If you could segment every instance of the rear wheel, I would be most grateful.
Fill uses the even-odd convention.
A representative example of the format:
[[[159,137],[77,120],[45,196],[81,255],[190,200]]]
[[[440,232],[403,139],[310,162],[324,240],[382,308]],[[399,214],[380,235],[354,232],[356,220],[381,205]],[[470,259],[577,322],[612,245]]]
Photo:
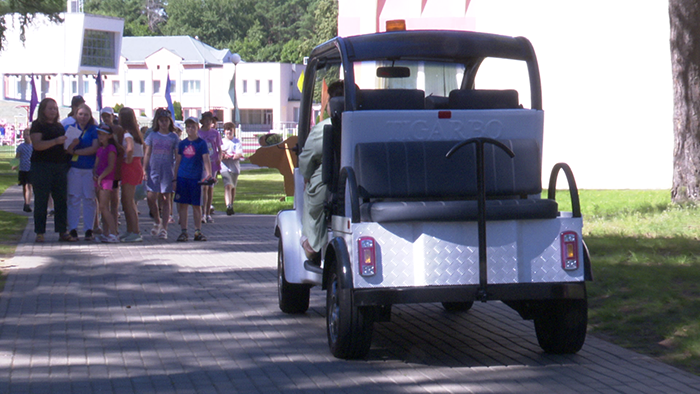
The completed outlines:
[[[331,352],[335,357],[343,359],[351,359],[362,358],[369,352],[373,327],[370,308],[359,308],[354,305],[352,298],[351,289],[343,289],[336,273],[331,272],[327,290],[326,305],[326,313],[328,341]]]
[[[303,284],[294,284],[287,282],[285,278],[283,245],[281,237],[278,242],[278,297],[280,310],[285,313],[298,314],[306,312],[309,306],[310,292],[310,286]]]
[[[537,313],[534,319],[536,333],[539,345],[545,352],[555,354],[570,354],[578,352],[582,347],[585,341],[587,328],[587,299],[580,300],[555,300],[547,302]]]
[[[442,302],[442,305],[444,309],[448,312],[462,312],[467,311],[471,309],[473,305],[473,301],[468,301],[470,302]]]

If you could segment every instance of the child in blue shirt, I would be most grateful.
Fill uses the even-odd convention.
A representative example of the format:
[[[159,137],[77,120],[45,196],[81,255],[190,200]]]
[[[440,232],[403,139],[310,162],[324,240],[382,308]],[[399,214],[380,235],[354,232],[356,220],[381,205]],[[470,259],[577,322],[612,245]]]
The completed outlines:
[[[175,168],[176,173],[174,202],[178,203],[179,222],[182,230],[180,235],[177,239],[178,243],[188,241],[187,225],[188,205],[192,207],[195,230],[194,241],[206,241],[206,237],[201,232],[202,214],[201,205],[201,181],[212,179],[211,174],[211,163],[209,157],[209,150],[206,142],[198,136],[198,122],[196,118],[190,117],[185,122],[187,138],[181,141],[178,146]]]
[[[23,212],[32,212],[30,205],[32,193],[32,187],[30,177],[31,158],[33,153],[33,147],[29,135],[29,127],[23,131],[23,136],[24,142],[17,146],[16,151],[16,157],[19,161],[17,166],[12,167],[13,170],[19,168],[19,172],[18,179],[19,183],[23,188],[24,203]]]

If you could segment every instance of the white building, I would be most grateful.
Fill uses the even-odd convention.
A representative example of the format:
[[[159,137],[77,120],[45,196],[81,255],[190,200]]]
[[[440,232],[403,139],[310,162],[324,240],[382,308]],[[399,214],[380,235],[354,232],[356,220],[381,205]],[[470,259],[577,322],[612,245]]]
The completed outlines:
[[[537,53],[542,79],[543,101],[545,113],[545,136],[543,156],[543,167],[546,179],[553,164],[562,161],[571,165],[580,189],[669,189],[672,183],[673,161],[673,92],[670,51],[668,1],[608,0],[569,1],[553,0],[339,0],[339,36],[373,33],[384,30],[386,20],[405,19],[408,30],[429,29],[469,30],[529,38]],[[506,83],[509,76],[502,74],[493,81]]]
[[[132,108],[145,117],[152,118],[155,109],[167,106],[165,97],[167,77],[169,77],[172,102],[180,102],[184,117],[198,116],[205,111],[215,111],[220,121],[233,121],[234,106],[230,90],[235,69],[237,77],[238,105],[242,130],[251,130],[262,133],[271,131],[287,133],[296,129],[301,95],[295,83],[306,68],[301,65],[273,63],[246,63],[245,59],[236,65],[232,62],[239,59],[227,50],[219,50],[188,36],[150,37],[122,37],[123,19],[80,13],[80,0],[68,0],[68,12],[63,14],[64,23],[56,24],[38,16],[28,27],[24,45],[19,40],[19,23],[16,17],[6,16],[6,46],[0,54],[0,100],[10,100],[27,103],[31,98],[30,79],[33,74],[40,98],[53,97],[65,111],[74,95],[82,95],[93,110],[97,111],[97,72],[102,74],[102,106],[113,106],[119,104]]]

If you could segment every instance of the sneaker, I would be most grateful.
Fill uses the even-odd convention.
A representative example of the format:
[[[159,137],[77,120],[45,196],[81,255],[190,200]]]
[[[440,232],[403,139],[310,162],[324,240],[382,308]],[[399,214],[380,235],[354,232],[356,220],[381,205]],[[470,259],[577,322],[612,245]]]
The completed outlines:
[[[53,209],[49,211],[48,216],[51,217],[55,215],[55,209],[54,211]]]
[[[78,234],[76,229],[73,229],[72,231],[71,229],[69,233],[71,237],[78,239]]]
[[[214,223],[214,221],[212,217],[208,215],[206,217],[206,223]]]
[[[199,230],[195,230],[194,237],[194,241],[206,241],[207,239],[205,235]]]
[[[68,233],[64,233],[59,235],[59,242],[74,242],[78,241],[78,238],[77,237],[73,237],[72,234]]]
[[[168,238],[168,234],[166,229],[161,228],[160,232],[158,234],[158,238],[161,239],[166,239]]]
[[[94,239],[94,235],[93,230],[87,230],[84,237],[85,241],[92,241]]]
[[[161,228],[160,224],[154,224],[153,227],[150,232],[152,236],[157,236],[159,233],[161,229]]]
[[[127,232],[125,232],[125,233],[119,236],[120,241],[122,241],[122,243],[124,239],[128,237],[131,233]]]
[[[213,205],[212,206],[211,204],[210,209],[209,215],[214,215],[215,211],[215,209]]]
[[[29,204],[24,204],[23,211],[26,212],[32,212],[32,210]]]
[[[235,214],[234,210],[232,206],[228,206],[226,210],[226,214],[229,216],[230,216]]]
[[[168,223],[170,224],[174,224],[175,222],[175,221],[172,215],[169,218],[169,219]]]
[[[36,234],[35,242],[38,243],[43,243],[44,241],[44,234]]]
[[[94,239],[95,242],[100,243],[106,243],[107,238],[105,235],[101,234],[97,234]]]
[[[142,242],[143,240],[140,234],[136,233],[130,233],[121,241],[127,243]]]
[[[103,243],[119,243],[119,241],[118,237],[114,234],[111,234],[105,237],[103,235]]]
[[[188,236],[187,232],[181,232],[177,239],[177,242],[186,242],[188,240]]]

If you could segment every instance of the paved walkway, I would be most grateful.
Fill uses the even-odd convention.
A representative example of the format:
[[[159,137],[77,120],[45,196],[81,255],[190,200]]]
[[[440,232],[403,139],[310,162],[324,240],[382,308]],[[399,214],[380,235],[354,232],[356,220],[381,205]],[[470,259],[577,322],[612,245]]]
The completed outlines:
[[[143,244],[58,243],[56,234],[48,233],[46,244],[34,244],[32,220],[24,233],[15,257],[2,263],[9,276],[0,300],[0,393],[274,393],[278,392],[371,393],[378,392],[401,393],[691,393],[700,392],[700,378],[590,336],[578,355],[556,356],[543,354],[536,341],[532,322],[521,320],[516,313],[500,303],[477,304],[468,313],[448,314],[437,304],[398,306],[393,309],[392,322],[376,324],[372,347],[367,360],[345,361],[332,358],[327,347],[324,319],[324,293],[314,288],[309,312],[303,315],[285,315],[278,310],[276,288],[276,241],[272,233],[274,216],[217,215],[216,223],[203,225],[208,243],[176,243],[177,226],[172,227],[167,242],[146,236]],[[19,212],[22,204],[19,187],[13,187],[0,197],[0,210]],[[147,229],[150,221],[141,216]]]

